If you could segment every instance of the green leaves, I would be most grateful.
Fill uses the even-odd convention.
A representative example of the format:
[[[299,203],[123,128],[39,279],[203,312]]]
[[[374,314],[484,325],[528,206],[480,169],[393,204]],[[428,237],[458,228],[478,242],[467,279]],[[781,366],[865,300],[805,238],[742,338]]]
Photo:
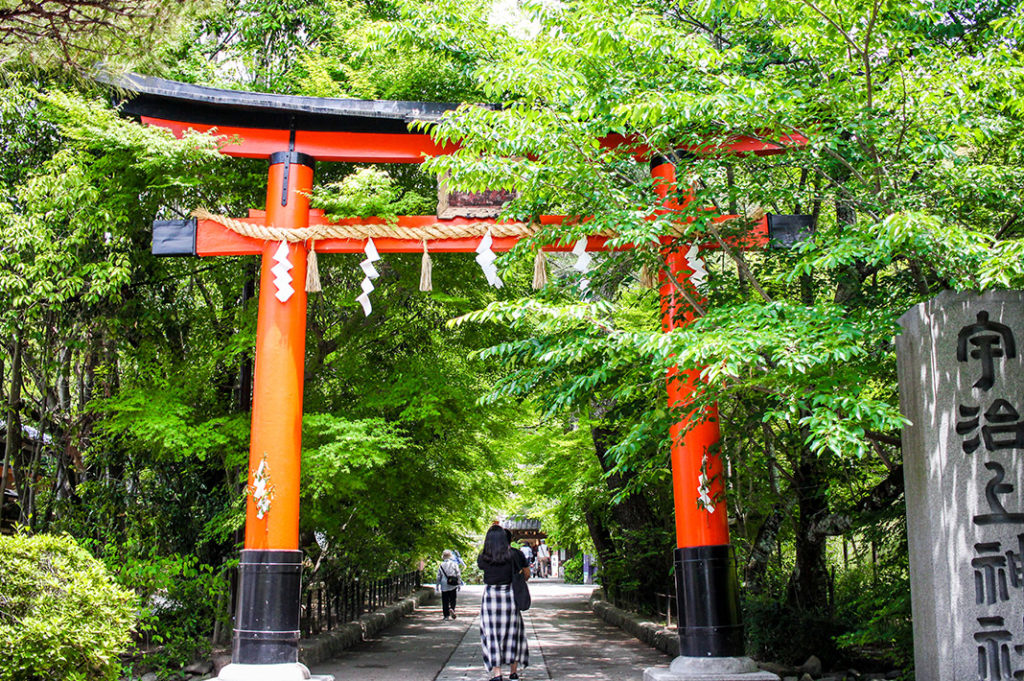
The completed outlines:
[[[59,130],[63,146],[22,182],[9,200],[0,204],[0,213],[6,225],[0,236],[0,291],[10,302],[6,315],[36,315],[72,304],[89,306],[118,301],[122,290],[134,277],[140,228],[145,227],[161,198],[168,198],[198,183],[197,175],[218,161],[216,139],[207,136],[189,135],[178,141],[168,132],[121,119],[107,105],[58,91],[35,98],[35,113]],[[146,193],[151,212],[141,208],[138,197]]]
[[[335,506],[331,502],[332,497],[346,498],[366,493],[379,469],[387,464],[396,453],[409,448],[411,444],[398,426],[381,419],[349,420],[326,414],[307,414],[302,418],[306,433],[303,459],[304,493],[312,504],[312,509],[320,518],[321,523],[328,519],[321,516]]]
[[[434,208],[433,202],[413,192],[402,190],[387,172],[373,166],[357,170],[340,181],[315,189],[311,201],[312,206],[323,209],[332,220],[356,217],[364,218],[377,217],[389,223],[397,223],[397,215],[416,215],[428,212]]]
[[[67,536],[41,535],[23,536],[0,536],[0,564],[4,577],[0,592],[3,611],[0,617],[0,644],[6,652],[0,662],[0,675],[12,681],[31,681],[35,679],[57,677],[82,681],[111,681],[118,678],[120,670],[118,655],[128,647],[136,618],[134,594],[116,585],[101,563]]]

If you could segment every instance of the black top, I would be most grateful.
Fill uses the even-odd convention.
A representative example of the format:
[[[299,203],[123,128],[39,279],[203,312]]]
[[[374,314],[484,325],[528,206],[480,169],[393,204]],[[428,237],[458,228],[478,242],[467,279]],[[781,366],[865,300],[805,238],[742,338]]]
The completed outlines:
[[[477,564],[479,568],[483,571],[484,583],[488,585],[492,585],[511,584],[514,573],[519,571],[528,566],[528,562],[519,549],[512,549],[512,561],[502,564],[493,564],[483,559],[482,555],[478,557]]]
[[[402,134],[412,134],[408,124],[413,121],[436,121],[446,112],[456,108],[458,104],[411,101],[338,99],[228,90],[185,83],[131,73],[120,75],[99,73],[97,80],[128,94],[120,109],[123,113],[133,116],[148,116],[188,123],[270,129],[285,129]]]

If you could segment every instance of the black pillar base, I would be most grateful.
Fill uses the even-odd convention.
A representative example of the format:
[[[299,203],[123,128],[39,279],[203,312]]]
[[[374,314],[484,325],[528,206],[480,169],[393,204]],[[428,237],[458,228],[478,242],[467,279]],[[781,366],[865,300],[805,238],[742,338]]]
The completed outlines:
[[[675,561],[680,648],[680,655],[684,657],[740,657],[744,655],[744,634],[740,608],[736,558],[731,544],[675,549]]]
[[[300,630],[301,570],[302,552],[297,550],[242,550],[239,567],[238,598],[231,662],[241,664],[281,664],[298,662]]]

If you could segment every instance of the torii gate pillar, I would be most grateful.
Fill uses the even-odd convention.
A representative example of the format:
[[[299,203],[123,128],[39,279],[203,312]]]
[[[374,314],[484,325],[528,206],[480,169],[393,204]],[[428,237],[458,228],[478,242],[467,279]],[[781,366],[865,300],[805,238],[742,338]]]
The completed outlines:
[[[668,668],[647,668],[644,673],[644,681],[778,681],[779,676],[760,670],[750,658],[744,656],[745,649],[735,552],[730,543],[722,461],[719,452],[720,431],[716,407],[703,414],[695,413],[689,406],[695,389],[701,379],[698,370],[681,371],[673,366],[667,377],[668,406],[672,410],[683,410],[685,417],[672,426],[670,451],[677,546],[674,557],[680,654]],[[701,297],[691,282],[693,271],[688,262],[685,244],[666,247],[664,255],[668,276],[662,276],[660,290],[664,333],[691,322],[695,314],[677,287],[683,287],[695,298]],[[671,196],[676,186],[675,164],[661,157],[652,161],[652,174],[658,183],[656,188],[669,210],[681,208]]]
[[[220,681],[303,681],[310,678],[308,670],[297,661],[299,651],[302,553],[298,544],[302,413],[307,301],[305,289],[306,249],[302,242],[266,242],[262,247],[252,411],[245,541],[240,561],[237,609],[233,634],[232,663],[220,671]],[[309,197],[313,183],[314,159],[306,154],[288,151],[271,154],[266,206],[266,224],[293,230],[309,226]]]

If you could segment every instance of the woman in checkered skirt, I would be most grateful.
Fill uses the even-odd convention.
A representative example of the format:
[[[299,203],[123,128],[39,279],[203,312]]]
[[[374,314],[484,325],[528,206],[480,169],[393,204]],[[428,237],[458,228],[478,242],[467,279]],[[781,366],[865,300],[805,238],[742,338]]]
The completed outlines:
[[[482,550],[476,562],[483,572],[485,588],[481,606],[481,618],[480,622],[482,650],[485,666],[491,675],[491,681],[501,681],[501,666],[510,665],[510,681],[519,679],[518,670],[529,665],[529,654],[525,630],[521,614],[515,606],[512,587],[513,574],[521,571],[528,580],[531,572],[525,557],[520,551],[510,548],[509,532],[495,524],[487,532]]]

